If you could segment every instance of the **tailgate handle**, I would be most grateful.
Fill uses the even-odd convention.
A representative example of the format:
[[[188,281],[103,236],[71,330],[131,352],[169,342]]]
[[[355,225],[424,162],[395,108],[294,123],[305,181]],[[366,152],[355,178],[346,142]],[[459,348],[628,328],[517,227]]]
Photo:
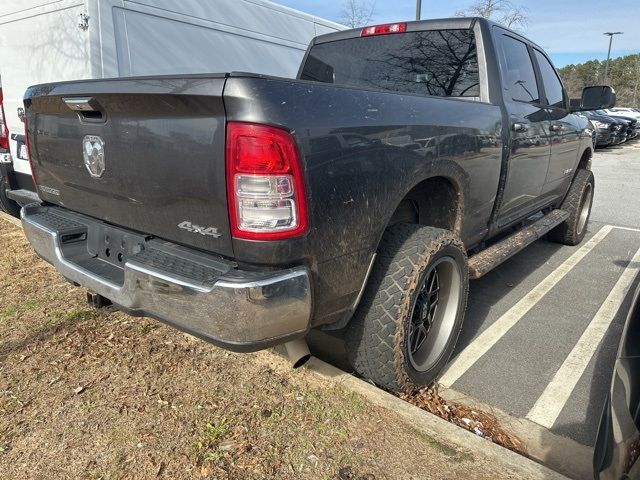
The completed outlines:
[[[81,121],[96,122],[103,122],[106,116],[103,114],[102,109],[96,100],[91,97],[74,97],[72,98],[63,98],[62,100],[66,106],[77,113]]]

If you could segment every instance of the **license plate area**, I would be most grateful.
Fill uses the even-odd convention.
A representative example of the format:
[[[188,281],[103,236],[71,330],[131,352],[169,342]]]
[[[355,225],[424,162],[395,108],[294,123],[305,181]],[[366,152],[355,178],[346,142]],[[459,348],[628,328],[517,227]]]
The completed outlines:
[[[98,258],[119,268],[123,268],[128,258],[141,252],[145,247],[146,237],[142,235],[133,234],[124,230],[104,224],[93,224],[88,236],[88,246],[89,252]]]

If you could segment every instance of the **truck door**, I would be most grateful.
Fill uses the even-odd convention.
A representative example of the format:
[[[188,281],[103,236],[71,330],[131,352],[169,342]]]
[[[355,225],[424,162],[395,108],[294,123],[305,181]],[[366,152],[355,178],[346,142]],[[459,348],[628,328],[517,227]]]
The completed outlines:
[[[525,214],[540,201],[540,196],[546,179],[550,156],[549,121],[548,114],[541,102],[541,90],[536,77],[531,51],[527,44],[510,33],[496,27],[496,44],[501,73],[504,99],[509,118],[509,122],[510,148],[505,188],[498,216],[498,225],[505,225]]]
[[[546,109],[550,122],[551,154],[549,167],[543,192],[544,197],[551,197],[561,192],[565,192],[568,184],[573,177],[573,169],[577,166],[579,152],[581,129],[575,116],[569,112],[567,97],[560,79],[550,61],[544,53],[534,48],[534,55],[539,67],[540,74],[543,85]]]

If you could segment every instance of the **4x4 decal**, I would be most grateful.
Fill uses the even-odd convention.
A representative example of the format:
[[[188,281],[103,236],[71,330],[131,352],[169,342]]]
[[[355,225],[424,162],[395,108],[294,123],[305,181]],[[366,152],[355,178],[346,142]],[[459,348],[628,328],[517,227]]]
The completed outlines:
[[[177,226],[182,229],[183,229],[192,233],[196,233],[205,236],[212,236],[216,238],[222,237],[221,236],[216,227],[205,227],[194,224],[188,221],[183,221]]]

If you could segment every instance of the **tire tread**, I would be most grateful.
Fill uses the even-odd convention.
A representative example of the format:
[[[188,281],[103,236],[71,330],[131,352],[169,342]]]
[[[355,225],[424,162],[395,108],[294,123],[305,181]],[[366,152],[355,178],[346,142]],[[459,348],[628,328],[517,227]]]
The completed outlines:
[[[584,191],[589,182],[592,186],[592,195],[595,190],[595,183],[593,173],[589,170],[583,169],[579,169],[560,208],[568,212],[570,217],[549,233],[548,238],[554,242],[572,246],[578,245],[583,239],[587,231],[588,221],[580,234],[577,233],[577,227],[580,215],[580,206]]]
[[[352,365],[359,374],[390,390],[405,390],[414,386],[404,371],[404,353],[402,347],[403,326],[402,321],[412,307],[410,300],[413,283],[417,282],[421,270],[436,252],[448,245],[456,246],[462,252],[464,259],[464,277],[466,283],[467,275],[466,256],[464,246],[451,232],[442,229],[411,224],[397,224],[388,228],[379,246],[378,256],[360,305],[347,329],[346,336],[347,352]],[[464,305],[466,306],[467,288],[464,288]]]

